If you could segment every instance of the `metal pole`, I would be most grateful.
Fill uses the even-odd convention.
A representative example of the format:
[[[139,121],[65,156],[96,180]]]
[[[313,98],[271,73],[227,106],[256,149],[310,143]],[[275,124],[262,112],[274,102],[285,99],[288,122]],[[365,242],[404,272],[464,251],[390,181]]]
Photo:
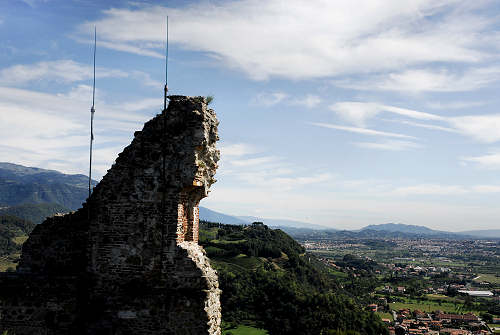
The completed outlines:
[[[90,151],[89,156],[90,154],[89,161],[89,178],[88,185],[89,199],[91,195],[91,185],[92,163],[92,155],[94,135],[93,134],[93,122],[95,110],[94,106],[95,102],[95,76],[96,66],[95,68],[96,60],[96,28],[95,26],[94,42],[93,65],[93,82],[92,101],[90,126]]]
[[[168,52],[169,40],[168,27],[168,17],[167,15],[166,22],[166,46],[165,65],[165,78],[164,97],[164,110],[166,110],[166,105],[168,89],[167,83],[168,85]]]

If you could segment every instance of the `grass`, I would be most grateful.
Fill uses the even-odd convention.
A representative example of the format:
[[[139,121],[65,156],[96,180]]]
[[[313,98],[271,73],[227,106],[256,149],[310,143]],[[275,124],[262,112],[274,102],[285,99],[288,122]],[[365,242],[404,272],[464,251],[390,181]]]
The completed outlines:
[[[247,326],[241,325],[240,324],[237,328],[229,329],[222,332],[223,335],[231,335],[229,334],[236,335],[268,335],[268,333],[266,330]]]
[[[253,270],[263,264],[267,260],[256,257],[250,257],[244,254],[240,254],[233,257],[227,257],[215,259],[213,257],[210,261],[212,265],[219,271],[223,271],[224,268],[226,271],[235,272],[239,272],[243,273],[249,270]]]
[[[496,276],[495,274],[478,274],[479,278],[474,281],[481,282],[483,281],[488,282],[494,284],[499,284],[500,286],[500,276]]]
[[[11,255],[0,257],[0,272],[6,272],[8,268],[15,269],[16,269],[17,265],[14,261],[18,259],[20,255],[21,254],[13,254]]]
[[[19,245],[23,244],[28,238],[30,236],[26,235],[21,235],[23,236],[19,236],[12,238],[12,240],[13,242]]]
[[[255,257],[250,257],[244,254],[241,254],[227,260],[230,263],[241,266],[242,267],[248,269],[253,269],[262,264],[262,262],[259,258]]]
[[[449,313],[464,313],[471,312],[476,314],[480,313],[475,310],[465,309],[459,304],[455,305],[450,302],[445,302],[440,305],[436,302],[428,300],[429,301],[417,302],[400,302],[390,303],[390,308],[394,310],[398,310],[407,308],[411,310],[420,310],[426,312],[430,312],[434,311],[439,310]]]
[[[394,322],[393,317],[392,313],[380,312],[376,312],[380,317],[382,319],[388,319]]]
[[[331,269],[329,269],[329,273],[334,276],[338,278],[348,278],[348,274],[344,272],[339,271]]]
[[[427,294],[426,297],[427,299],[432,300],[442,300],[448,302],[455,303],[453,302],[461,303],[461,305],[464,301],[460,299],[440,294]]]
[[[216,240],[211,240],[212,243],[221,244],[238,244],[246,242],[246,240],[245,239],[239,240],[218,240],[214,239]]]

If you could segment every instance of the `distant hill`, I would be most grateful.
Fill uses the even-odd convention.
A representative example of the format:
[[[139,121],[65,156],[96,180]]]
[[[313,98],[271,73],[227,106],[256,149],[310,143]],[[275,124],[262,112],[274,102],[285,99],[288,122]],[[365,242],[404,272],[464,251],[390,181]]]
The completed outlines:
[[[241,219],[235,216],[228,215],[226,214],[211,210],[205,207],[199,206],[199,216],[200,220],[205,220],[205,221],[221,223],[226,224],[231,224],[235,225],[244,224],[248,224],[248,222]]]
[[[370,230],[380,231],[395,232],[399,232],[412,234],[427,235],[435,235],[443,233],[450,233],[448,232],[434,230],[423,226],[412,225],[400,224],[390,223],[386,223],[388,224],[369,225],[361,229],[361,231]]]
[[[65,213],[70,211],[69,209],[61,205],[57,204],[45,203],[39,204],[25,204],[9,207],[4,208],[0,208],[0,215],[6,215],[15,216],[24,220],[30,221],[36,224],[42,223],[46,218],[52,216],[57,213]]]
[[[267,226],[274,227],[285,227],[298,228],[321,229],[325,229],[336,230],[323,226],[299,221],[282,219],[274,219],[264,218],[252,216],[238,216],[238,218],[243,220],[249,223],[256,222],[264,222]]]
[[[500,238],[500,229],[495,229],[491,230],[474,230],[457,232],[457,234],[461,235],[465,235],[474,236],[485,238]]]
[[[397,233],[413,235],[426,236],[432,237],[455,238],[500,238],[500,230],[476,230],[457,232],[434,230],[424,226],[389,223],[386,223],[388,224],[370,225],[362,228],[360,232],[374,231],[388,233]]]
[[[28,167],[10,163],[0,162],[0,206],[15,206],[23,204],[56,203],[73,210],[80,208],[82,204],[88,196],[88,177],[81,174],[69,175],[53,170],[47,170],[34,167]],[[92,184],[97,185],[96,180]]]
[[[207,208],[200,206],[200,219],[211,222],[216,222],[226,224],[250,224],[254,222],[262,222],[271,227],[295,228],[318,229],[323,229],[336,230],[327,227],[308,223],[299,221],[280,219],[268,219],[259,217],[251,216],[234,216],[211,210]]]

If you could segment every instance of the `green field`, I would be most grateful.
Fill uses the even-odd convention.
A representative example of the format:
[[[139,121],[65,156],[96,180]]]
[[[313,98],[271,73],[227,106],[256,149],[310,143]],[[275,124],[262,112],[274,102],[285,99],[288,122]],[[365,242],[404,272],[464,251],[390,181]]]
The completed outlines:
[[[21,235],[23,236],[19,236],[12,238],[13,242],[19,245],[23,244],[28,238],[28,235]]]
[[[394,322],[393,317],[392,313],[379,312],[375,312],[380,316],[381,319],[388,319]]]
[[[431,312],[437,310],[439,310],[450,313],[463,313],[472,312],[478,314],[479,312],[474,310],[464,309],[462,305],[458,304],[456,305],[450,302],[445,302],[440,305],[434,301],[424,301],[422,302],[400,302],[390,303],[389,305],[392,310],[398,310],[407,308],[411,310],[420,310],[426,312]]]
[[[464,301],[460,299],[454,297],[450,297],[445,295],[439,294],[427,294],[426,297],[427,299],[432,300],[440,300],[453,303],[456,302],[462,304],[463,304]]]
[[[494,284],[500,284],[500,276],[496,276],[495,274],[478,274],[479,278],[474,281],[480,282],[485,281]]]
[[[18,262],[17,261],[20,255],[18,252],[17,254],[13,254],[11,255],[0,257],[0,272],[4,272],[8,270],[6,269],[16,269],[17,265],[14,261]]]
[[[241,325],[236,328],[226,330],[221,333],[224,335],[268,335],[267,331],[262,329]]]

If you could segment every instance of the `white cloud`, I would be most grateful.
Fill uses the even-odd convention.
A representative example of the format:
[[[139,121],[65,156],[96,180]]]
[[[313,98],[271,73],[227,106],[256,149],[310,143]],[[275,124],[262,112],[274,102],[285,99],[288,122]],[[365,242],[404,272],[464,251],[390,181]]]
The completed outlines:
[[[140,71],[135,70],[131,72],[130,76],[138,81],[143,85],[158,88],[162,88],[164,85],[164,83],[155,80],[151,78],[150,74]]]
[[[380,104],[365,102],[340,102],[334,104],[330,106],[330,109],[336,113],[342,118],[347,121],[355,125],[363,127],[366,126],[366,122],[381,112]]]
[[[382,135],[385,133],[373,130],[369,130],[365,128],[368,121],[381,113],[386,112],[414,119],[426,121],[437,121],[445,123],[445,125],[438,125],[431,123],[427,123],[415,122],[407,120],[390,120],[385,119],[386,121],[395,122],[411,126],[453,133],[458,133],[472,138],[480,142],[489,143],[500,141],[500,114],[470,115],[455,117],[444,117],[434,114],[428,113],[370,102],[339,102],[330,106],[330,109],[344,120],[359,127],[357,128],[335,125],[331,125],[321,124],[325,127],[354,132],[362,134]],[[405,135],[399,134],[395,135],[390,133],[385,136],[412,138]],[[317,123],[314,125],[321,125]]]
[[[426,184],[404,187],[396,188],[392,193],[399,196],[420,195],[461,195],[469,192],[465,187],[457,185],[448,185]]]
[[[472,188],[473,192],[480,193],[500,193],[500,185],[477,185]]]
[[[288,98],[288,94],[287,94],[283,92],[262,92],[257,95],[254,99],[255,103],[259,105],[263,105],[267,107],[273,106],[281,102],[285,99]]]
[[[330,106],[330,109],[336,113],[345,120],[355,125],[365,127],[368,120],[383,112],[387,112],[421,120],[443,120],[444,118],[438,115],[402,108],[370,102],[339,102]]]
[[[473,68],[461,72],[444,69],[413,69],[404,71],[372,76],[359,80],[340,80],[333,82],[336,86],[361,90],[381,90],[385,91],[416,92],[459,92],[476,90],[487,86],[492,83],[500,80],[500,67],[496,66]]]
[[[359,142],[353,143],[357,146],[363,148],[380,150],[397,151],[401,151],[405,150],[421,148],[422,147],[420,144],[408,141],[385,141],[383,142]]]
[[[463,161],[476,163],[477,164],[481,167],[488,169],[500,169],[500,152],[491,152],[491,153],[481,156],[470,157],[466,157],[462,158]]]
[[[500,114],[491,114],[489,115],[474,115],[449,118],[448,122],[461,133],[471,137],[481,142],[488,143],[496,142],[500,140]]]
[[[292,105],[296,105],[303,106],[310,109],[315,107],[320,104],[322,100],[319,96],[311,94],[307,94],[304,98],[297,98],[290,101],[291,106]]]
[[[438,101],[436,102],[430,102],[426,104],[429,108],[441,110],[457,109],[461,109],[484,106],[487,103],[483,101],[463,101],[443,102]]]
[[[325,123],[309,123],[312,125],[325,128],[340,130],[356,133],[364,135],[374,136],[391,137],[397,138],[416,139],[415,137],[407,135],[396,133],[387,132],[374,130],[365,128],[351,127],[337,125],[333,124]]]
[[[131,112],[146,110],[152,110],[156,108],[159,109],[159,108],[163,102],[162,99],[149,98],[147,99],[142,99],[142,100],[126,102],[119,106],[119,109],[123,109],[124,111]]]
[[[235,143],[237,144],[224,145],[220,146],[220,150],[222,158],[223,157],[239,157],[260,152],[252,145],[251,145],[243,143]]]
[[[87,85],[77,85],[64,94],[50,94],[14,88],[0,87],[0,129],[2,133],[2,159],[27,165],[61,169],[65,173],[87,173],[88,153],[89,99],[81,96],[90,97],[91,87]],[[94,127],[96,140],[95,145],[96,154],[94,176],[100,178],[106,171],[116,157],[116,153],[129,143],[133,132],[139,129],[150,116],[145,113],[141,114],[135,111],[146,108],[145,102],[125,102],[121,105],[110,105],[98,99]],[[127,105],[136,107],[126,109]]]
[[[392,71],[417,65],[440,62],[473,63],[486,59],[489,55],[487,51],[495,37],[491,27],[496,21],[480,15],[478,11],[471,10],[471,4],[450,0],[373,1],[359,0],[322,1],[276,0],[264,1],[243,0],[228,2],[202,2],[181,8],[169,8],[158,6],[141,6],[128,9],[113,8],[102,12],[102,19],[83,24],[79,28],[80,34],[87,34],[95,24],[98,28],[102,47],[159,57],[163,54],[164,36],[164,17],[169,14],[172,33],[169,40],[189,50],[204,52],[218,62],[243,71],[255,80],[276,77],[297,79],[331,77],[344,74]],[[486,7],[488,3],[481,2],[473,5]]]
[[[500,185],[475,185],[471,186],[455,185],[426,184],[417,185],[397,188],[388,193],[392,195],[403,196],[419,196],[423,195],[442,196],[462,196],[466,194],[500,193]]]
[[[273,162],[275,162],[280,159],[279,158],[272,156],[264,156],[262,157],[252,158],[236,160],[231,160],[230,163],[232,165],[242,167],[252,166],[261,165]]]
[[[92,78],[93,74],[93,66],[86,65],[69,60],[59,60],[57,61],[45,61],[27,65],[16,65],[0,70],[0,84],[5,85],[20,85],[36,81],[42,81],[52,80],[57,82],[66,83],[76,82],[86,80]],[[101,78],[110,77],[121,78],[126,77],[129,75],[121,70],[117,70],[102,68],[98,68],[96,72],[96,77]]]
[[[427,129],[436,130],[453,133],[458,133],[459,131],[455,129],[447,127],[440,126],[431,124],[427,124],[410,121],[404,120],[388,120],[392,122],[397,122],[399,123],[408,125]]]
[[[92,65],[79,63],[72,60],[59,60],[55,61],[44,61],[27,65],[20,64],[5,68],[0,71],[0,85],[16,86],[28,84],[33,84],[33,82],[48,81],[53,81],[65,84],[89,80],[93,77],[93,69]],[[143,85],[162,88],[163,83],[152,79],[150,74],[140,71],[135,70],[127,72],[121,70],[98,67],[96,67],[96,78],[131,78],[136,80]]]

